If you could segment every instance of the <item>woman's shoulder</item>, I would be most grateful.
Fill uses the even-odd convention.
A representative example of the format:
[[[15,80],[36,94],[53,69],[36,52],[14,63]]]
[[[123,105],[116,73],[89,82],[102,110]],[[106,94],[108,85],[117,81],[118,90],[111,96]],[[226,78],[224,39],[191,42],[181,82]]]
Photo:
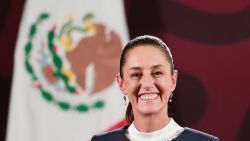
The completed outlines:
[[[212,135],[201,131],[186,127],[185,126],[184,130],[174,141],[190,140],[195,141],[219,141],[218,137]]]
[[[207,133],[197,130],[191,128],[185,127],[183,132],[176,138],[172,141],[219,141],[218,137],[216,137]],[[128,139],[126,137],[126,133],[128,126],[124,126],[124,127],[111,131],[101,134],[96,135],[92,137],[91,141],[128,141]]]
[[[129,126],[125,126],[121,128],[120,128],[107,132],[101,134],[95,135],[92,137],[91,141],[127,141],[127,139],[125,135],[126,135],[126,131],[128,127]]]

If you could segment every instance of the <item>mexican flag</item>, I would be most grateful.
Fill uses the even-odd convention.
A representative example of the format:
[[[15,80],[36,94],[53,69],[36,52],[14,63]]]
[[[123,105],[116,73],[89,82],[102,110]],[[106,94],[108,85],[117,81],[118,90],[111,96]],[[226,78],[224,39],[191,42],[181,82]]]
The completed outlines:
[[[6,141],[88,141],[95,134],[100,133],[124,124],[124,120],[125,108],[123,98],[115,79],[116,75],[119,70],[119,59],[122,48],[128,39],[123,2],[122,0],[27,0],[26,2],[17,40],[15,54],[14,72],[8,121],[7,136]]]

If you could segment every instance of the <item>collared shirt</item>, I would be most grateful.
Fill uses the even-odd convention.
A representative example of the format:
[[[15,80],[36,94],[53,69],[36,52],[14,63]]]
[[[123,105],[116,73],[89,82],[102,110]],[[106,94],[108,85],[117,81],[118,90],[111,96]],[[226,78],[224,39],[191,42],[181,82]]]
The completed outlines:
[[[181,134],[184,130],[184,128],[179,125],[171,118],[169,123],[166,126],[159,130],[147,133],[142,132],[138,131],[134,125],[134,123],[131,124],[128,129],[128,138],[132,141],[170,141],[172,140]]]

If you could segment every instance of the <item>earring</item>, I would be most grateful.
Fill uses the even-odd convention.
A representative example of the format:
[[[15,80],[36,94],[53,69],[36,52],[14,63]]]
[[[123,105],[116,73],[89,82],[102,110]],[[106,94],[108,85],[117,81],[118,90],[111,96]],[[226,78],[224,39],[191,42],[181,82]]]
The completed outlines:
[[[171,93],[169,98],[169,102],[172,102],[173,94],[174,93]]]

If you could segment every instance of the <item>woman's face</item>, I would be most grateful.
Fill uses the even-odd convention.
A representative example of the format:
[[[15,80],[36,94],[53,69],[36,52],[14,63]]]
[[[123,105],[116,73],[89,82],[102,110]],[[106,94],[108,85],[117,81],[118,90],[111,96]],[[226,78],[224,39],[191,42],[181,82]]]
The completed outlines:
[[[123,67],[123,79],[118,75],[118,82],[121,89],[125,95],[127,95],[129,100],[132,105],[134,115],[139,114],[148,115],[155,114],[163,112],[167,112],[167,106],[169,97],[171,93],[175,89],[177,77],[177,70],[171,75],[170,65],[161,49],[158,48],[151,45],[142,45],[129,50],[126,56],[125,64]]]

